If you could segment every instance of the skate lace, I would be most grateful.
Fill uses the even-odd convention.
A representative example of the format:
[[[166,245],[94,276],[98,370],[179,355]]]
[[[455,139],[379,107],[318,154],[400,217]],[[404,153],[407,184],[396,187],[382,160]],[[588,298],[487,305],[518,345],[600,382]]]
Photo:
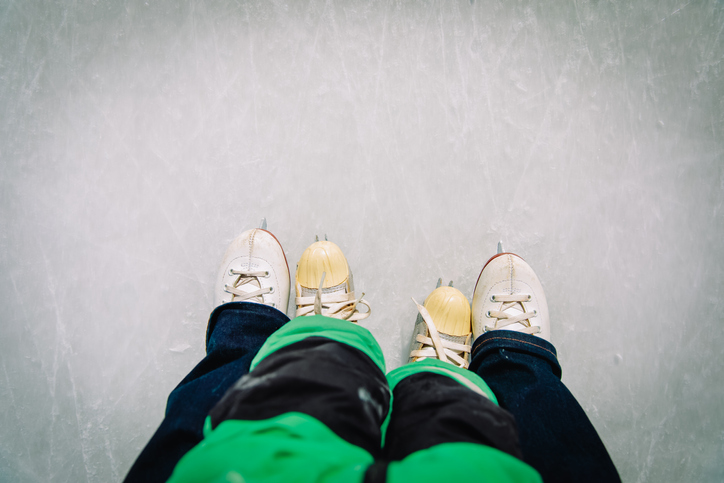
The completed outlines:
[[[303,316],[322,315],[334,318],[357,322],[366,318],[371,314],[371,308],[368,302],[363,299],[364,293],[357,299],[353,291],[348,293],[343,292],[329,293],[325,294],[322,289],[326,272],[323,272],[319,286],[314,296],[296,297],[295,302],[297,306],[296,316]],[[358,305],[367,306],[367,312],[359,312]]]
[[[416,340],[422,343],[422,349],[412,351],[410,355],[416,361],[431,357],[437,358],[442,361],[451,363],[462,368],[468,368],[469,363],[465,358],[466,354],[470,353],[472,347],[468,344],[461,344],[442,339],[431,316],[425,307],[416,302],[413,297],[413,301],[427,326],[430,338],[418,333]]]
[[[261,288],[261,284],[259,278],[263,277],[265,278],[269,276],[269,271],[253,271],[234,269],[229,269],[229,274],[236,276],[231,285],[225,284],[224,288],[225,292],[232,294],[231,301],[250,301],[264,304],[263,295],[274,291],[273,287]],[[273,301],[265,304],[275,307]]]
[[[529,334],[536,334],[541,332],[541,327],[532,325],[530,319],[537,316],[537,310],[527,311],[523,303],[531,301],[531,295],[527,294],[503,294],[501,295],[492,295],[491,300],[494,302],[504,302],[499,310],[490,310],[485,313],[486,317],[495,319],[492,327],[486,325],[484,330],[485,332],[502,329],[516,323],[522,325],[524,328],[518,332]]]

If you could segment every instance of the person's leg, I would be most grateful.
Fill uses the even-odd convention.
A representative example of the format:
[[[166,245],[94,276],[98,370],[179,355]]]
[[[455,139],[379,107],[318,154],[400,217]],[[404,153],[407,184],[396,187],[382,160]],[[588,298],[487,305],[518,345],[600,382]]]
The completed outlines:
[[[182,458],[171,476],[170,482],[235,481],[362,481],[367,468],[380,453],[383,424],[389,412],[390,394],[384,374],[384,362],[381,350],[369,331],[353,323],[317,315],[296,318],[270,337],[252,363],[252,371],[237,381],[211,411],[206,424],[205,439]]]
[[[237,381],[210,412],[205,429],[205,438],[180,461],[173,474],[171,481],[256,481],[361,481],[366,469],[380,452],[383,423],[389,412],[390,394],[384,374],[384,362],[381,350],[369,331],[352,322],[366,318],[370,312],[359,312],[358,307],[367,303],[355,297],[351,273],[346,259],[337,245],[327,241],[318,241],[305,250],[297,267],[296,292],[297,318],[272,335],[266,342],[252,363],[250,373]]]
[[[287,308],[290,286],[289,271],[282,247],[273,235],[266,230],[254,229],[245,232],[231,243],[220,266],[215,296],[216,309],[212,312],[207,326],[206,343],[207,355],[172,392],[168,399],[165,418],[126,476],[125,482],[162,482],[167,480],[180,458],[202,440],[204,421],[212,407],[218,402],[230,386],[249,371],[250,363],[269,336],[288,322],[290,318],[274,307]]]
[[[513,414],[518,425],[523,459],[540,472],[545,481],[567,482],[588,481],[612,482],[621,481],[606,449],[592,424],[574,397],[561,381],[561,370],[553,345],[539,337],[510,331],[492,331],[477,339],[473,347],[471,369],[485,380],[496,395],[501,407]]]
[[[547,305],[541,284],[529,265],[515,254],[503,253],[492,258],[486,265],[480,275],[473,298],[472,318],[475,337],[472,352],[470,369],[484,379],[495,394],[501,406],[514,416],[518,426],[523,460],[539,471],[545,481],[556,482],[600,481],[605,482],[620,481],[615,467],[603,443],[578,402],[561,381],[561,371],[554,346],[549,342],[550,330]]]
[[[467,369],[470,349],[469,342],[471,333],[470,304],[463,294],[453,287],[442,287],[438,285],[421,306],[417,304],[419,314],[413,334],[408,364],[390,373],[388,379],[393,392],[393,407],[385,439],[384,458],[368,470],[367,481],[448,481],[467,480],[474,476],[485,481],[540,481],[536,472],[522,461],[516,426],[512,415],[498,406],[494,395],[482,379]]]
[[[498,406],[494,395],[484,381],[468,370],[434,359],[426,359],[403,366],[387,375],[393,394],[393,407],[385,438],[384,459],[368,470],[367,482],[440,481],[456,481],[478,477],[482,481],[511,482],[539,482],[540,478],[536,471],[522,461],[515,421],[512,415]]]
[[[207,355],[171,393],[169,397],[164,420],[135,462],[124,481],[130,482],[151,481],[157,482],[166,481],[180,458],[203,439],[202,431],[205,418],[224,394],[240,377],[248,372],[251,361],[267,338],[289,320],[282,312],[260,304],[245,302],[235,302],[220,306],[212,314],[209,321],[209,331],[207,347]]]

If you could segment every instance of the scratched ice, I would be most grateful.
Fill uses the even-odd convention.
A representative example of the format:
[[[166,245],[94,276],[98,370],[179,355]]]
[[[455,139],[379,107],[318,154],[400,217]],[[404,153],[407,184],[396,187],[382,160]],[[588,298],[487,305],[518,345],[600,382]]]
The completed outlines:
[[[500,240],[531,263],[543,281],[551,310],[553,341],[560,353],[565,381],[598,429],[625,481],[723,481],[724,319],[724,4],[714,1],[689,2],[676,0],[536,2],[452,1],[448,2],[260,1],[175,2],[6,0],[0,4],[0,354],[0,482],[119,482],[160,422],[168,393],[201,358],[217,266],[229,240],[266,216],[292,265],[318,233],[342,245],[374,313],[366,323],[383,347],[390,369],[402,364],[416,314],[410,295],[422,300],[441,276],[471,297],[477,274]]]

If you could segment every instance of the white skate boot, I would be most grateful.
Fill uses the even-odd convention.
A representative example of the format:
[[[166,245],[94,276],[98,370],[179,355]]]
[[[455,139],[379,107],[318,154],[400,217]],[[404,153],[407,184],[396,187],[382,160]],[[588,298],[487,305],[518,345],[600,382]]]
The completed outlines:
[[[467,298],[458,290],[450,286],[440,286],[438,281],[438,288],[429,294],[422,306],[415,302],[419,312],[413,334],[408,363],[429,358],[435,358],[465,368],[469,366],[471,336],[470,305]]]
[[[246,231],[234,240],[228,248],[219,269],[215,292],[215,306],[234,301],[246,301],[268,305],[286,313],[290,289],[290,278],[289,269],[283,249],[274,235],[265,229],[260,228]],[[261,227],[267,227],[264,220]]]
[[[355,299],[353,277],[346,258],[339,247],[333,243],[325,240],[315,242],[306,249],[297,265],[296,278],[296,316],[308,316],[319,314],[352,322],[357,322],[368,317],[371,312],[368,302],[363,299],[364,293],[359,299]],[[365,312],[361,312],[357,309],[360,305],[368,307]]]
[[[499,253],[491,258],[486,264],[480,274],[473,294],[472,313],[473,334],[475,339],[487,332],[494,330],[506,330],[535,335],[550,342],[550,326],[548,308],[542,285],[532,268],[520,257],[512,253]]]

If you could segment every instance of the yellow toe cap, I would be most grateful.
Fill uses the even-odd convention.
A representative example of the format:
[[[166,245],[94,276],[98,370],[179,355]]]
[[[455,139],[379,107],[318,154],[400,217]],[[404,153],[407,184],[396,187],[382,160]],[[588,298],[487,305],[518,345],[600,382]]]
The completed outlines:
[[[471,320],[471,311],[470,304],[465,295],[455,288],[447,286],[442,286],[431,292],[424,302],[424,306],[430,314],[438,331],[444,334],[455,336],[462,336],[467,335],[472,331]]]
[[[317,241],[308,247],[303,253],[297,266],[296,279],[298,284],[307,288],[318,288],[323,273],[326,273],[324,281],[323,288],[328,288],[336,286],[347,281],[349,274],[349,268],[346,258],[340,248],[332,242],[326,241]]]

